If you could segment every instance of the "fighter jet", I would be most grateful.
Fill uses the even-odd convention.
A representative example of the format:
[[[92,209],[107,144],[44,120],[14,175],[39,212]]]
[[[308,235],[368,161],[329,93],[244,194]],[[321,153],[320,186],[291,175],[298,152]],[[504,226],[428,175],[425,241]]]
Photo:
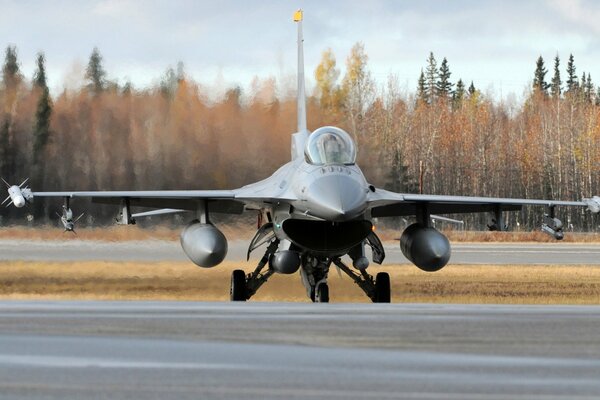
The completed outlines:
[[[262,246],[265,250],[255,269],[250,274],[242,270],[234,270],[231,277],[230,295],[231,301],[247,301],[274,274],[294,274],[299,271],[308,296],[314,302],[329,302],[328,273],[333,265],[349,276],[373,302],[388,303],[391,299],[389,274],[381,272],[374,277],[368,271],[370,261],[380,265],[385,259],[384,247],[374,230],[374,218],[401,216],[415,217],[416,222],[406,228],[400,237],[400,246],[404,256],[424,271],[438,271],[448,263],[451,253],[450,243],[446,237],[431,225],[435,214],[492,213],[491,230],[505,230],[503,212],[520,210],[524,206],[534,205],[547,207],[542,229],[557,239],[563,238],[562,224],[555,214],[556,206],[586,207],[593,213],[600,213],[600,197],[596,196],[578,201],[568,201],[475,197],[396,193],[377,188],[368,182],[356,162],[357,148],[350,135],[338,127],[326,126],[310,131],[307,126],[303,52],[302,10],[293,14],[298,30],[297,132],[291,137],[291,160],[265,180],[232,190],[89,191],[37,192],[9,185],[9,197],[16,207],[21,207],[39,197],[57,197],[66,199],[91,198],[92,202],[119,205],[117,224],[133,224],[137,218],[153,215],[192,212],[196,215],[183,230],[180,236],[181,247],[193,263],[204,268],[213,268],[225,259],[228,248],[226,237],[210,220],[215,213],[238,214],[257,211],[259,218],[259,228],[248,249],[248,255]],[[145,207],[153,210],[132,214],[131,207]],[[341,259],[347,256],[351,261],[351,265]]]

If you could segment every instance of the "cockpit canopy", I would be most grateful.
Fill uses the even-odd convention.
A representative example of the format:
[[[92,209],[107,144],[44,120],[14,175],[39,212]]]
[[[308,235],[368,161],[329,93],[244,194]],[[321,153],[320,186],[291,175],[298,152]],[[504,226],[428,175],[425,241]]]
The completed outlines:
[[[308,138],[305,149],[305,158],[307,162],[314,165],[345,164],[345,165],[354,164],[356,159],[356,148],[350,136],[344,131],[336,127],[326,126],[314,131]]]

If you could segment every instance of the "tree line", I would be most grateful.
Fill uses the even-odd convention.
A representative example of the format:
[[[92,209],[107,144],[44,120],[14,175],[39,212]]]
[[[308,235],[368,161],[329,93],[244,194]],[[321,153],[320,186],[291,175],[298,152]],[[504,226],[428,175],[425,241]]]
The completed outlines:
[[[371,183],[396,191],[464,195],[543,198],[573,200],[600,193],[600,88],[594,86],[589,72],[577,77],[574,58],[570,54],[563,79],[558,54],[555,58],[551,80],[542,57],[536,60],[531,86],[522,104],[509,103],[481,93],[471,81],[468,87],[461,78],[453,82],[449,62],[445,57],[439,65],[433,52],[428,55],[414,91],[402,91],[397,77],[391,74],[383,85],[373,80],[364,46],[357,43],[346,58],[343,77],[332,50],[325,50],[314,72],[315,89],[308,101],[308,125],[311,130],[323,125],[337,125],[351,133],[358,145],[358,162]],[[129,83],[119,84],[110,80],[98,48],[92,51],[85,73],[85,84],[78,88],[66,89],[52,96],[48,88],[44,53],[38,55],[35,75],[29,79],[22,75],[16,47],[9,46],[5,53],[0,90],[0,174],[9,181],[18,183],[29,176],[34,190],[185,189],[233,188],[264,178],[289,159],[291,134],[295,128],[296,114],[295,93],[282,93],[281,84],[274,77],[255,78],[248,93],[232,86],[221,99],[211,100],[207,89],[186,74],[183,64],[167,70],[158,84],[140,89]],[[564,221],[578,229],[598,229],[599,220],[582,209],[561,209]],[[35,222],[47,222],[60,207],[60,202],[37,199],[30,212]],[[509,224],[529,229],[538,226],[542,211],[530,208],[510,216]],[[98,222],[108,222],[116,210],[79,201],[81,209],[89,209]],[[10,208],[2,210],[3,224],[23,218],[23,213]],[[489,216],[471,216],[465,219],[471,228],[484,228]]]

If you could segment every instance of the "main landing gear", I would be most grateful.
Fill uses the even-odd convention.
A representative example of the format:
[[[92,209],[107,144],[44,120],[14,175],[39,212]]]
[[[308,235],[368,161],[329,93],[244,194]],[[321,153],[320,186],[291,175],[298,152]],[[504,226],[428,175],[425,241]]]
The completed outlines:
[[[332,263],[353,280],[374,303],[391,303],[391,289],[389,273],[381,272],[374,277],[364,270],[355,271],[343,263],[339,257],[333,258],[325,258],[303,255],[302,260],[301,273],[302,281],[307,290],[308,297],[315,303],[329,303],[329,287],[327,281],[329,270]],[[243,270],[233,270],[231,277],[230,297],[231,301],[245,301],[251,298],[257,291],[273,274],[274,270],[266,267],[272,254],[276,252],[280,241],[274,238],[269,244],[263,256],[253,272],[246,275]]]
[[[253,272],[247,275],[246,276],[244,270],[234,270],[231,276],[230,299],[232,301],[245,301],[251,298],[257,291],[270,277],[275,272],[270,268],[263,272],[263,269],[267,266],[270,256],[277,250],[279,243],[279,239],[273,239],[268,246],[266,251]]]
[[[354,281],[374,303],[391,303],[391,286],[389,274],[384,272],[377,273],[375,278],[364,270],[361,270],[359,274],[353,271],[338,258],[333,260],[333,262],[337,267]]]

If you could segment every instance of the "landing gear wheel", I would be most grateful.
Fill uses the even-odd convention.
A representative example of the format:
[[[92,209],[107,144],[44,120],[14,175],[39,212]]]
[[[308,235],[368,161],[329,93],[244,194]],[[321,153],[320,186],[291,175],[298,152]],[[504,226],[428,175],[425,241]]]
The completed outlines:
[[[377,273],[375,281],[375,296],[374,303],[391,303],[391,287],[389,274],[384,272],[379,272],[381,273]]]
[[[231,301],[247,301],[246,278],[244,270],[234,270],[232,273],[231,278],[230,297]]]
[[[326,283],[321,283],[319,284],[318,284],[315,290],[315,297],[314,302],[319,303],[328,303],[329,301],[329,291],[328,284]]]

